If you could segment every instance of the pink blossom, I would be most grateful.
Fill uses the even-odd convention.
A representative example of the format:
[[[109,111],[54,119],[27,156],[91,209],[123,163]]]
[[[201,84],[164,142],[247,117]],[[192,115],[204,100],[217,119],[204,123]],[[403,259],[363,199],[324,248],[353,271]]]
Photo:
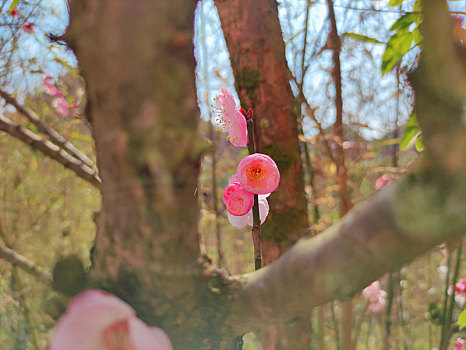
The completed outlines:
[[[387,175],[383,175],[376,180],[376,185],[375,185],[377,190],[381,190],[382,188],[386,186],[390,183],[391,183],[393,179]]]
[[[466,345],[464,340],[462,338],[458,337],[457,340],[457,342],[455,346],[454,350],[465,350],[465,345]]]
[[[242,216],[249,212],[253,206],[254,202],[254,195],[243,188],[239,182],[233,182],[226,187],[223,194],[223,202],[225,203],[228,213],[235,216]]]
[[[10,13],[12,15],[13,19],[17,19],[18,17],[18,11],[15,7],[15,9],[12,9]]]
[[[67,310],[58,322],[51,339],[50,350],[100,350],[107,349],[160,350],[172,350],[171,343],[165,332],[158,328],[148,326],[136,317],[134,310],[127,304],[118,298],[101,290],[87,290],[72,299],[68,306]]]
[[[255,153],[244,157],[238,165],[237,170],[239,181],[245,190],[255,194],[268,194],[276,190],[279,184],[280,178],[280,174],[277,166],[273,160],[267,155],[259,153]]]
[[[60,95],[53,99],[52,104],[52,105],[57,111],[61,116],[65,117],[68,115],[69,111],[69,105],[67,101],[63,96],[64,95]]]
[[[23,31],[29,34],[31,34],[35,32],[35,25],[26,21],[22,23],[20,27]]]
[[[466,297],[466,278],[461,278],[455,285],[455,295],[461,296],[462,297]],[[451,294],[452,292],[453,287],[450,285],[448,289],[448,293]]]
[[[253,214],[251,208],[245,215],[241,216],[235,216],[228,213],[228,219],[233,226],[240,229],[247,225],[253,226]],[[259,215],[261,224],[264,222],[268,215],[269,211],[269,205],[267,199],[266,200],[267,195],[259,195],[258,201],[259,207]]]
[[[363,297],[367,299],[369,303],[368,307],[370,311],[375,313],[381,311],[384,307],[386,303],[386,299],[387,293],[380,287],[380,283],[376,280],[362,291]]]
[[[247,132],[247,125],[245,117],[237,107],[233,95],[225,88],[221,88],[218,96],[214,98],[213,111],[213,113],[221,130],[228,133],[227,139],[236,147],[244,147],[248,145]]]
[[[52,82],[52,78],[51,76],[46,74],[43,78],[43,83],[44,89],[47,94],[51,96],[56,96],[61,95],[61,91],[58,89],[56,87]]]

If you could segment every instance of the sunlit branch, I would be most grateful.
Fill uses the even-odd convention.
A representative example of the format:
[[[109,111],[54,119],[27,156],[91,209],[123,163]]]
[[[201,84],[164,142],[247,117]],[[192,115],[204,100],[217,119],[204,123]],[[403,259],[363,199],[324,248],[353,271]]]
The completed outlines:
[[[42,282],[47,283],[45,284],[52,285],[52,276],[38,267],[32,262],[25,257],[19,254],[13,250],[5,246],[0,245],[0,259],[5,260],[14,265],[20,268],[26,272],[30,274]]]
[[[0,89],[0,96],[5,99],[7,103],[13,106],[18,112],[24,116],[40,131],[49,137],[51,142],[55,144],[63,149],[67,152],[74,157],[79,160],[90,168],[97,172],[96,168],[93,162],[82,152],[76,148],[73,144],[68,141],[54,129],[44,123],[40,119],[33,111],[26,107],[22,105],[11,95]]]
[[[40,137],[26,128],[12,122],[11,120],[0,114],[0,129],[19,140],[29,145],[73,171],[76,175],[97,187],[99,187],[101,181],[96,171],[85,164],[80,160],[73,157],[61,148],[51,142]]]

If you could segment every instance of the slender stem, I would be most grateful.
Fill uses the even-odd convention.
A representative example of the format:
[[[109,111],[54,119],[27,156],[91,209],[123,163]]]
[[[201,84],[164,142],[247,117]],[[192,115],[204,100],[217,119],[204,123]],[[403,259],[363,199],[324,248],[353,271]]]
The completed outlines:
[[[442,335],[443,343],[440,344],[440,350],[449,348],[448,347],[451,336],[451,329],[452,317],[455,304],[455,284],[458,277],[461,262],[462,244],[462,239],[457,249],[455,264],[452,279],[452,291],[449,296],[448,307],[446,311],[446,315],[444,319],[444,326],[445,324],[444,332]]]
[[[443,318],[442,322],[441,331],[441,337],[439,346],[439,350],[443,350],[443,347],[445,335],[446,321],[446,316],[448,305],[448,290],[450,282],[450,278],[449,280],[450,275],[451,257],[449,256],[447,260],[447,272],[445,280],[444,295],[444,299],[442,311]]]
[[[260,231],[260,220],[259,211],[258,196],[256,193],[254,196],[254,204],[252,209],[253,217],[253,221],[252,234],[254,249],[254,254],[255,270],[261,269],[262,265],[261,240]],[[255,153],[254,132],[254,124],[252,116],[252,111],[253,110],[249,109],[248,114],[247,129],[248,127],[248,146],[249,154]]]
[[[335,337],[336,347],[337,350],[341,350],[340,336],[339,333],[338,321],[336,317],[335,308],[334,304],[332,301],[330,304],[331,314],[333,325],[335,333]]]

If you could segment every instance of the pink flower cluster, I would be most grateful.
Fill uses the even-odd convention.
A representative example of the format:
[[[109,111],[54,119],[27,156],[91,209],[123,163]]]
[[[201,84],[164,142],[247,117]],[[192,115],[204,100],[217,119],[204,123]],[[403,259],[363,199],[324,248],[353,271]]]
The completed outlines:
[[[214,98],[214,102],[211,106],[213,109],[213,113],[221,130],[228,133],[227,139],[236,147],[246,147],[248,143],[247,132],[247,125],[245,117],[241,109],[237,109],[236,103],[232,94],[225,88],[221,88],[218,96]]]
[[[171,350],[172,346],[168,337],[164,331],[159,328],[150,327],[136,317],[134,310],[126,303],[115,296],[100,290],[88,290],[81,293],[70,301],[67,310],[58,322],[51,339],[50,350],[92,350],[115,349],[150,350]]]
[[[455,285],[455,295],[465,298],[466,298],[466,278],[461,278]],[[449,293],[451,294],[453,288],[450,284],[449,289]]]
[[[375,185],[377,190],[381,190],[384,187],[391,183],[393,180],[390,176],[386,175],[383,175],[377,179]]]
[[[455,346],[454,350],[466,350],[465,347],[466,343],[465,345],[465,340],[462,340],[464,339],[458,337],[457,340],[456,346]]]
[[[63,92],[55,86],[52,82],[52,77],[46,74],[43,79],[43,85],[45,92],[49,95],[55,97],[52,101],[52,105],[57,111],[61,116],[66,117],[69,113],[69,105],[67,101],[63,95]]]
[[[20,27],[25,33],[32,34],[35,32],[35,25],[26,21],[22,23]]]
[[[387,294],[381,287],[379,281],[375,281],[362,291],[363,297],[367,299],[369,303],[368,307],[370,311],[376,313],[381,311],[384,307],[386,303],[386,298]]]
[[[259,153],[255,153],[244,157],[238,165],[236,174],[232,175],[229,185],[225,189],[223,195],[223,202],[225,203],[228,213],[228,218],[231,224],[238,228],[242,228],[247,224],[253,226],[253,218],[252,209],[254,202],[254,194],[258,194],[259,204],[259,216],[262,224],[265,220],[269,211],[269,206],[266,198],[277,189],[280,179],[280,174],[277,166],[271,157],[267,155]]]

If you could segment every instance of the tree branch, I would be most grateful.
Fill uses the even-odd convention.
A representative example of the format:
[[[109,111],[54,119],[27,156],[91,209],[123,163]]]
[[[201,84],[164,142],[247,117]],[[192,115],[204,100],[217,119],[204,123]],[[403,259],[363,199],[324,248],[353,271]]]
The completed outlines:
[[[76,175],[97,187],[100,187],[101,181],[96,171],[91,168],[79,160],[73,157],[58,146],[47,140],[45,140],[40,137],[26,128],[12,122],[11,120],[0,114],[0,130],[2,130],[19,140],[35,148],[45,155],[53,159],[73,171]]]
[[[0,89],[0,96],[4,98],[8,104],[12,105],[17,111],[28,119],[32,124],[36,126],[38,130],[45,134],[50,138],[51,142],[62,148],[67,152],[74,157],[79,160],[90,168],[97,172],[97,170],[93,162],[86,155],[76,148],[73,144],[68,141],[54,129],[43,123],[37,115],[33,111],[28,108],[23,106],[11,95]]]
[[[17,253],[13,250],[5,246],[0,245],[0,259],[5,260],[18,267],[30,274],[36,278],[40,281],[46,283],[44,284],[52,285],[52,276],[38,267],[36,267],[34,263],[29,260],[25,257]]]
[[[278,323],[288,320],[305,310],[335,299],[346,300],[388,271],[396,271],[403,265],[442,242],[462,235],[466,226],[466,197],[464,186],[462,194],[458,190],[462,177],[430,180],[422,173],[410,177],[381,191],[365,204],[354,209],[335,225],[323,233],[311,239],[302,239],[275,262],[258,271],[239,277],[242,288],[235,296],[231,305],[232,314],[226,323],[238,334],[254,329],[257,324]]]

